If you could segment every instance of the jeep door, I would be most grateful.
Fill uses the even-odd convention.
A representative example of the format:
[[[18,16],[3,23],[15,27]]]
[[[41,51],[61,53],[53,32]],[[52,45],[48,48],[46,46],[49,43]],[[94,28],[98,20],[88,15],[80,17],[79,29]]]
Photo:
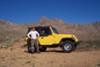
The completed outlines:
[[[41,27],[40,29],[42,30],[39,30],[40,36],[38,39],[41,46],[42,45],[52,45],[55,41],[54,42],[55,39],[52,35],[52,33],[50,27]]]

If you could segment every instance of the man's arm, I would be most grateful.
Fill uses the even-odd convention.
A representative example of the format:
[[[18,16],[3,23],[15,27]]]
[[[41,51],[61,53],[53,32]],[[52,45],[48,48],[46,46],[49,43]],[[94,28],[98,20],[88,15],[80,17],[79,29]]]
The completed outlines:
[[[30,31],[27,35],[28,38],[31,38],[31,33]]]
[[[40,34],[37,32],[38,33],[36,33],[39,38]]]

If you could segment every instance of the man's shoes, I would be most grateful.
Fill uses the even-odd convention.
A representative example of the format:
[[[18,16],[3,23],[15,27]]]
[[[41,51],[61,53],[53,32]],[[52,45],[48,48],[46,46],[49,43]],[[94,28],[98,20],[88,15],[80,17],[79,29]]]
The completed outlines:
[[[36,53],[40,53],[40,51],[36,51]]]

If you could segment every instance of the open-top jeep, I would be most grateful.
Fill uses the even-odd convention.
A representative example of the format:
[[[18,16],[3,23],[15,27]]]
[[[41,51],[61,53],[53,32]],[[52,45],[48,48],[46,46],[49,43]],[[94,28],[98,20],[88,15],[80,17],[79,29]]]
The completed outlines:
[[[76,47],[79,41],[75,35],[73,34],[59,34],[55,28],[51,26],[39,26],[35,27],[35,31],[36,30],[39,32],[40,36],[39,38],[38,36],[39,46],[40,51],[44,51],[49,47],[61,47],[62,48],[64,52],[69,52],[73,51]],[[35,50],[35,47],[32,47],[34,48],[30,50],[31,47],[30,46],[28,50],[32,52],[36,51]],[[29,43],[28,42],[28,38],[27,40],[27,44],[31,44]],[[29,29],[28,30],[29,32]]]

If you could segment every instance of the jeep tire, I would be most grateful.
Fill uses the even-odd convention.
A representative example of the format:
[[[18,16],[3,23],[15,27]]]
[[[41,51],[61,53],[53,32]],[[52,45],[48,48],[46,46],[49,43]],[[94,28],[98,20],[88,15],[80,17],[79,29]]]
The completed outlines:
[[[39,50],[43,52],[46,51],[47,47],[41,46],[40,45]]]
[[[62,47],[63,51],[69,53],[73,51],[75,49],[74,42],[67,40],[69,41],[66,41],[62,43]]]

